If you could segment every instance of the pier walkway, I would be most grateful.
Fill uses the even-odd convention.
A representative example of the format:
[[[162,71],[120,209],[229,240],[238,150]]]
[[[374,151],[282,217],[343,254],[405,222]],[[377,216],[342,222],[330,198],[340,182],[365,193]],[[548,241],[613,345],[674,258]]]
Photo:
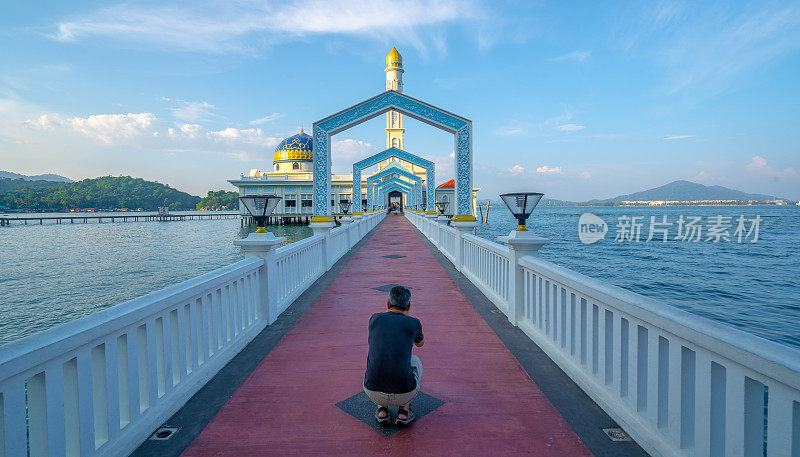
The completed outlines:
[[[503,332],[517,331],[503,316],[481,311],[470,293],[444,265],[405,217],[388,217],[352,253],[341,260],[306,311],[292,307],[275,324],[261,333],[286,332],[270,350],[261,335],[255,340],[236,359],[165,424],[183,427],[171,442],[146,441],[133,455],[181,455],[188,456],[320,455],[473,455],[516,456],[646,455],[632,442],[614,443],[600,429],[615,424],[527,339],[510,337],[512,342],[527,341],[527,345],[515,354],[504,343]],[[389,436],[345,412],[347,400],[358,410],[354,395],[361,393],[367,349],[367,321],[372,313],[385,311],[387,285],[401,284],[412,289],[412,314],[422,321],[427,344],[414,350],[425,366],[421,389],[428,404],[414,406],[419,415],[416,423]],[[248,376],[238,358],[253,358],[252,351],[268,352]],[[233,393],[212,417],[214,404],[202,399],[218,397],[226,387]],[[532,377],[548,385],[552,393],[546,396]],[[548,397],[564,405],[569,423]],[[237,378],[246,380],[237,388],[229,385]],[[374,405],[361,405],[371,416]],[[421,418],[419,412],[439,406]],[[498,334],[492,327],[506,328]]]

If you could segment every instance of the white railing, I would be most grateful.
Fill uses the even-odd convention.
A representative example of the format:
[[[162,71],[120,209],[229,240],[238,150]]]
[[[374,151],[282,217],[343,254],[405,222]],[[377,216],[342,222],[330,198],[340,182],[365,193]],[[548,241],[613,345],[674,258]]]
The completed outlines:
[[[332,245],[340,246],[339,234],[315,236],[277,249],[265,258],[251,257],[190,280],[44,331],[0,347],[0,457],[33,456],[116,456],[130,453],[194,394],[335,262],[330,257],[341,258],[341,248],[327,249]],[[351,235],[352,245],[383,220],[384,213],[373,213],[354,222],[343,232]]]
[[[438,230],[439,237],[438,241],[440,250],[452,261],[455,261],[458,233],[454,228],[438,224],[434,228]],[[414,217],[420,217],[415,215]]]
[[[800,351],[769,341],[589,277],[529,255],[515,258],[511,249],[485,241],[476,242],[474,236],[457,232],[457,267],[567,374],[650,454],[658,456],[800,456]],[[433,221],[410,213],[407,218],[424,233],[430,233]],[[505,296],[496,289],[507,285]],[[517,272],[522,284],[515,284]],[[507,267],[498,257],[504,257],[508,263]],[[498,270],[493,274],[485,271],[492,268]]]
[[[2,398],[2,420],[3,456],[113,455],[121,449],[129,450],[172,414],[261,330],[255,276],[263,264],[263,260],[250,258],[187,281],[90,315],[7,345],[0,349],[0,394]],[[26,450],[26,433],[30,445]]]
[[[331,244],[331,253],[332,257],[331,261],[335,263],[339,258],[347,252],[350,248],[348,237],[350,229],[349,230],[349,224],[346,226],[343,225],[335,228],[330,231],[329,239]]]
[[[276,277],[280,278],[277,282],[276,296],[278,313],[282,313],[307,287],[322,275],[326,270],[326,264],[324,242],[324,236],[314,236],[276,249]]]
[[[464,234],[463,242],[462,272],[474,283],[481,287],[482,292],[500,309],[508,315],[509,278],[510,268],[509,251],[507,247],[491,242],[470,234]]]

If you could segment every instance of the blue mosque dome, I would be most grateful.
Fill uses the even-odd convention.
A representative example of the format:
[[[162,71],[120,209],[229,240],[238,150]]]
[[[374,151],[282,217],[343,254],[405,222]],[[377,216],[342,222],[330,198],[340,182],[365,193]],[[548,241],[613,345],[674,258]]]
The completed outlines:
[[[307,134],[302,130],[299,134],[284,139],[276,148],[273,159],[273,163],[284,162],[294,162],[313,161],[313,138]]]

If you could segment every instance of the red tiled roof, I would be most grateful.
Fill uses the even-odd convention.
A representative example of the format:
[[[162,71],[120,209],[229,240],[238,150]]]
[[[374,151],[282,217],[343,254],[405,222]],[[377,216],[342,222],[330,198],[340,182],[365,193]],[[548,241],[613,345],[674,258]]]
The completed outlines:
[[[438,186],[437,189],[454,189],[455,185],[455,183],[454,179],[450,179],[450,180]]]

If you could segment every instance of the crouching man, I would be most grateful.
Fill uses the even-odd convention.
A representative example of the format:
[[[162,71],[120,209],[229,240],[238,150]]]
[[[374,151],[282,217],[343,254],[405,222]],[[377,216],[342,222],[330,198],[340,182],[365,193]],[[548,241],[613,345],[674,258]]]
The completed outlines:
[[[364,391],[372,401],[378,405],[375,416],[379,423],[390,422],[388,406],[398,406],[397,423],[410,424],[415,418],[414,412],[410,410],[411,402],[419,390],[423,368],[419,357],[411,355],[412,345],[421,347],[425,344],[420,320],[409,315],[411,294],[408,288],[396,286],[390,290],[387,305],[388,311],[373,314],[369,321],[369,349],[364,384]]]

